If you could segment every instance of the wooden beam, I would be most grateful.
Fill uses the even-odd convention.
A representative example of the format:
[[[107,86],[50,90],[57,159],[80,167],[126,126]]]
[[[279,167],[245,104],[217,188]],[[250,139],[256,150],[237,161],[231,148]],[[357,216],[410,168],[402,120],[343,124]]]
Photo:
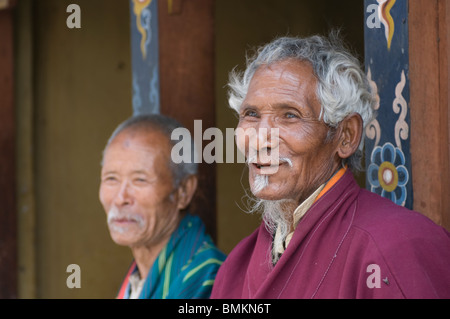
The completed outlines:
[[[449,136],[449,113],[448,109],[449,95],[449,66],[448,62],[449,11],[449,3],[444,0],[414,0],[409,2],[409,25],[410,77],[411,92],[410,96],[411,114],[411,139],[412,171],[414,195],[414,209],[423,213],[440,225],[450,229],[450,199]]]
[[[0,200],[1,204],[0,215],[0,298],[17,298],[17,251],[16,228],[15,179],[15,126],[14,115],[13,86],[13,14],[12,10],[0,10],[0,191]]]
[[[202,120],[202,132],[210,127],[214,127],[215,123],[214,74],[214,41],[213,20],[214,10],[212,0],[177,0],[172,2],[169,9],[169,1],[162,1],[158,2],[159,36],[159,52],[161,108],[159,112],[177,119],[193,133],[194,120]],[[202,218],[210,235],[215,238],[216,223],[215,194],[216,185],[215,165],[203,163],[199,167],[200,173],[199,188],[192,204],[192,210]]]

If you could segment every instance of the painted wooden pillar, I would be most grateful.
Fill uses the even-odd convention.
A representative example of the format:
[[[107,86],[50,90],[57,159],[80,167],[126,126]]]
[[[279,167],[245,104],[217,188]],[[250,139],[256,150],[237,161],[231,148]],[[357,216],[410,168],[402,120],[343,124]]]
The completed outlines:
[[[131,30],[131,39],[132,71],[132,86],[133,90],[132,97],[133,114],[156,113],[160,112],[159,62],[158,20],[158,0],[130,0]]]
[[[376,108],[377,116],[368,126],[366,130],[365,150],[366,164],[366,187],[370,190],[383,196],[402,206],[413,208],[413,193],[410,146],[410,112],[409,49],[408,20],[408,0],[365,0],[365,65],[367,76],[378,101]]]
[[[150,113],[160,113],[175,118],[194,134],[194,120],[202,120],[201,135],[207,129],[215,126],[214,69],[214,1],[208,0],[130,0],[132,61],[133,71],[133,114]],[[215,164],[208,164],[203,162],[199,164],[199,186],[191,204],[192,211],[201,217],[205,224],[208,232],[214,239],[216,232],[216,200],[215,187],[216,181]],[[201,150],[203,145],[196,145]]]

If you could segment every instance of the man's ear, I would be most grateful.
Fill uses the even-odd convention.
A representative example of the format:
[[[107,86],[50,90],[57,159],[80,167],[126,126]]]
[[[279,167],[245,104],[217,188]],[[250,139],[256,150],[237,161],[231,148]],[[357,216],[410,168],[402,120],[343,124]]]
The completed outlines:
[[[363,125],[363,121],[359,113],[353,113],[344,118],[344,119],[340,124],[340,132],[339,143],[337,146],[337,153],[341,159],[347,158],[354,154],[358,149],[362,137]]]
[[[189,205],[196,190],[197,189],[198,179],[196,175],[190,175],[181,182],[177,189],[178,205],[177,205],[179,210],[183,210],[184,209]]]

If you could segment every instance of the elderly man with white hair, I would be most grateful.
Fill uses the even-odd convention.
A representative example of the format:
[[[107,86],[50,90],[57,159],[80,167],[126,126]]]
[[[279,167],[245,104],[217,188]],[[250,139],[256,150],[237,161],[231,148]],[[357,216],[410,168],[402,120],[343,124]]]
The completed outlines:
[[[247,61],[247,68],[243,74],[232,72],[230,78],[230,106],[240,115],[236,139],[238,147],[244,152],[248,160],[250,186],[254,196],[251,211],[262,210],[263,221],[258,229],[236,246],[218,271],[211,298],[450,298],[450,238],[448,232],[421,214],[397,205],[386,199],[359,187],[351,172],[361,170],[364,127],[372,120],[374,100],[369,85],[357,59],[350,54],[336,34],[329,37],[315,36],[304,38],[283,37],[275,40],[259,49],[254,57]]]
[[[175,120],[160,114],[149,114],[133,116],[119,125],[110,138],[105,148],[102,164],[99,197],[107,216],[107,222],[111,237],[116,244],[130,247],[134,259],[116,297],[122,299],[172,299],[209,298],[216,273],[226,256],[214,244],[211,238],[205,231],[205,226],[199,217],[190,213],[188,207],[197,188],[197,164],[192,161],[178,163],[171,155],[172,148],[176,142],[171,139],[172,131],[183,126]],[[192,139],[190,145],[194,151],[194,144]]]

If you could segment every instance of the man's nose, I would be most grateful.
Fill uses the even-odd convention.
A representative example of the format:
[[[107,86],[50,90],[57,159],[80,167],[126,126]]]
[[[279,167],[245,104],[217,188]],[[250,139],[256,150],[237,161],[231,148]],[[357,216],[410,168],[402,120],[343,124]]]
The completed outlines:
[[[119,206],[128,205],[132,204],[133,200],[132,191],[131,191],[129,183],[125,180],[120,186],[120,187],[116,195],[114,200],[114,204],[119,207]]]
[[[256,142],[254,146],[255,150],[260,151],[264,149],[271,150],[279,147],[279,130],[274,124],[274,122],[270,116],[266,116],[261,118],[261,120],[256,128]]]

